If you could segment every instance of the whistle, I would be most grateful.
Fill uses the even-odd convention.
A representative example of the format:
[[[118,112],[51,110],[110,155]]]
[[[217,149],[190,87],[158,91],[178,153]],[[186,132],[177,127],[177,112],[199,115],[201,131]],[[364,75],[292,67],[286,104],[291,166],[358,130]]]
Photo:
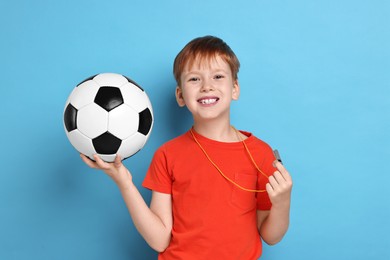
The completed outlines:
[[[277,149],[276,148],[273,152],[276,159],[278,161],[283,164],[282,161],[282,160],[279,153]]]

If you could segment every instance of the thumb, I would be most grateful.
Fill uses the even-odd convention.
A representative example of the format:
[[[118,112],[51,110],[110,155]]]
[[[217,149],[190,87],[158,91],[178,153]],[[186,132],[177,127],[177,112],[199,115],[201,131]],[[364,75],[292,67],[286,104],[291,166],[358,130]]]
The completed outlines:
[[[120,168],[122,166],[122,162],[121,158],[119,154],[117,154],[114,161],[114,167],[116,168]]]

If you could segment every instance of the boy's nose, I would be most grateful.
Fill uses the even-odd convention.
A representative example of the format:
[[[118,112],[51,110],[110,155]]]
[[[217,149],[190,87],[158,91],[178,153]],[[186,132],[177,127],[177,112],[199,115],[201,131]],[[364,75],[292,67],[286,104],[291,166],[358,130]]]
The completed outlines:
[[[204,81],[201,88],[201,92],[206,92],[213,91],[214,89],[214,88],[211,82],[207,80],[204,80]]]

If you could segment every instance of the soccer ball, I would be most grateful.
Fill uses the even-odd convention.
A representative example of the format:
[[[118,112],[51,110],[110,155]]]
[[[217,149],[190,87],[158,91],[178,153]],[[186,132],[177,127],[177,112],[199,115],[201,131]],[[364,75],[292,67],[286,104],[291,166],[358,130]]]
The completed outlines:
[[[91,77],[78,84],[71,93],[65,105],[63,121],[66,134],[71,144],[81,153],[93,160],[93,155],[96,154],[106,162],[114,162],[117,153],[123,159],[130,157],[142,149],[149,137],[153,126],[153,113],[151,103],[147,95],[143,89],[132,80],[122,75],[113,73],[102,73]]]

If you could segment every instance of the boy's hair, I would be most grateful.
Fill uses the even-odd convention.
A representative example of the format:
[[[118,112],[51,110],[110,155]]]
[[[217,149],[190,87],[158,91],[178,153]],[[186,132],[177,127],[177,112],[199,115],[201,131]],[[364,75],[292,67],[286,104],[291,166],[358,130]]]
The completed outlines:
[[[195,61],[201,62],[205,60],[207,61],[219,55],[225,62],[227,62],[231,70],[234,81],[239,77],[237,75],[239,70],[240,64],[238,59],[235,54],[232,50],[222,39],[212,36],[205,36],[196,38],[189,42],[179,53],[176,57],[174,61],[173,70],[174,76],[178,85],[181,86],[181,82],[180,78],[183,71],[188,63],[189,67],[193,66]]]

